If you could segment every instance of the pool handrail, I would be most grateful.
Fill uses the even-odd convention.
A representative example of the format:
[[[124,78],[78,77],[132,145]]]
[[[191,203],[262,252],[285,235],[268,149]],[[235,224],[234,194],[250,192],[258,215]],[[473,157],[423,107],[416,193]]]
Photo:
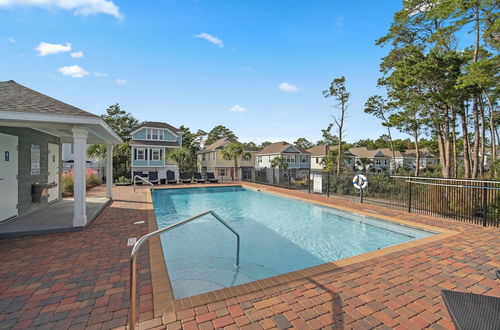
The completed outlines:
[[[221,223],[233,233],[236,235],[237,240],[236,263],[235,267],[239,267],[240,259],[240,235],[226,222],[212,210],[208,211],[204,212],[187,219],[149,233],[141,237],[133,246],[130,257],[130,302],[129,325],[130,329],[135,329],[136,319],[136,312],[137,276],[136,263],[137,255],[143,243],[150,239],[152,237],[157,236],[163,233],[188,223],[209,214]]]
[[[133,182],[134,192],[136,191],[136,178],[139,179],[144,182],[151,186],[154,193],[154,184],[152,183],[148,180],[141,176],[137,175],[136,174],[133,178]]]

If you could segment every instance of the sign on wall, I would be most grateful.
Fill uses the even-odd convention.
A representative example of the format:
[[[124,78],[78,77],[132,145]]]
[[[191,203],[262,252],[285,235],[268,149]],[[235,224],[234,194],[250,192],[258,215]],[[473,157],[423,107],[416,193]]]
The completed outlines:
[[[39,175],[40,173],[40,145],[35,144],[31,144],[31,175]]]

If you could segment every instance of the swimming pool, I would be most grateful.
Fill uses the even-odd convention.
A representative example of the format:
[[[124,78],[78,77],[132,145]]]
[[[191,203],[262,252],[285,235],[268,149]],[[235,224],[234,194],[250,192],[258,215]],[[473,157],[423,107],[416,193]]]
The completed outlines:
[[[155,190],[153,200],[158,229],[212,209],[240,234],[241,240],[240,268],[235,267],[236,240],[234,234],[209,215],[160,235],[166,264],[175,299],[179,299],[257,280],[341,259],[429,236],[435,233],[415,228],[298,200],[238,186],[222,187],[192,188]]]

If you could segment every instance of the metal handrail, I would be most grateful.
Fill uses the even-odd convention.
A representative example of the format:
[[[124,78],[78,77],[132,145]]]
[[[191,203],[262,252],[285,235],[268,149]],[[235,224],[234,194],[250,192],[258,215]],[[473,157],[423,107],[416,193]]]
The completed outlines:
[[[141,180],[149,185],[153,186],[152,187],[153,192],[154,191],[154,187],[153,183],[152,183],[148,180],[138,175],[135,175],[133,178],[134,193],[136,190],[136,181],[135,179],[137,178]]]
[[[210,214],[232,232],[236,235],[237,240],[236,263],[235,267],[239,267],[240,259],[240,236],[234,229],[212,210],[210,210],[166,227],[147,234],[141,237],[135,244],[132,249],[130,257],[130,316],[129,314],[130,329],[135,329],[136,319],[136,292],[137,288],[136,269],[136,257],[143,243],[150,239],[152,237],[157,236],[163,233],[188,223],[204,216]]]

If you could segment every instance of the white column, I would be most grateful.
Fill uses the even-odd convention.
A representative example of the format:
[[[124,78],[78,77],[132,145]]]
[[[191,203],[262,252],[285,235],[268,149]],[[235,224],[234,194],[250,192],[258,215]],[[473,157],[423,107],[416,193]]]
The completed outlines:
[[[111,144],[107,144],[106,149],[106,192],[107,190],[106,196],[111,199],[112,197],[112,193],[113,173],[113,145]]]
[[[75,126],[72,128],[74,148],[74,210],[73,227],[80,227],[85,226],[87,222],[86,209],[86,157],[87,139],[88,131],[83,127]]]

